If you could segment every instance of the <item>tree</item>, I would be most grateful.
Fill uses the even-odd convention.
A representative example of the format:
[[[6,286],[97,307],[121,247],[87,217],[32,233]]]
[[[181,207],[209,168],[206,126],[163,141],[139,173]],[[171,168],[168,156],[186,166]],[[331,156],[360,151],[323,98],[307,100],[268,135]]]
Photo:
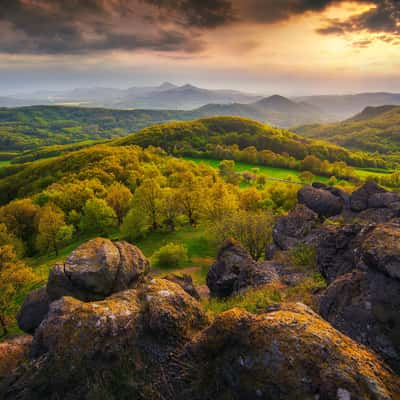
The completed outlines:
[[[178,201],[178,193],[177,189],[167,187],[162,189],[163,194],[162,195],[162,202],[161,206],[162,212],[163,224],[167,226],[171,231],[174,231],[176,226],[176,222],[181,210],[180,209]]]
[[[218,167],[220,176],[221,176],[226,182],[237,185],[240,181],[240,174],[238,174],[235,170],[235,161],[231,160],[224,160],[219,163]]]
[[[133,208],[135,208],[137,212],[141,214],[143,218],[147,218],[149,220],[150,224],[152,230],[156,230],[159,226],[161,213],[161,203],[162,191],[159,183],[156,178],[145,178],[142,183],[136,190],[133,196],[132,202]]]
[[[8,332],[8,324],[10,319],[16,315],[19,307],[15,297],[22,297],[28,289],[30,284],[36,280],[36,276],[33,271],[17,258],[14,248],[10,245],[0,246],[0,324],[5,336]]]
[[[260,202],[262,197],[260,191],[255,188],[246,188],[248,189],[243,189],[239,194],[240,208],[247,211],[255,210],[260,207]]]
[[[109,206],[105,200],[96,198],[88,199],[83,209],[83,214],[81,222],[81,230],[88,232],[93,232],[101,234],[107,234],[112,228],[116,226],[117,220],[116,214],[113,209]]]
[[[271,243],[272,236],[273,216],[271,212],[266,210],[260,211],[244,211],[242,210],[219,221],[216,225],[216,234],[218,239],[222,242],[230,237],[240,241],[249,252],[252,257],[256,260],[260,259],[264,255],[267,245]]]
[[[234,187],[220,180],[212,186],[207,192],[204,202],[205,205],[204,210],[205,217],[210,221],[215,222],[222,219],[236,211],[238,207],[237,194],[233,191]]]
[[[107,197],[106,195],[106,200],[108,204],[114,211],[117,217],[118,223],[121,226],[124,216],[128,212],[131,199],[132,199],[132,194],[130,190],[124,185],[118,182],[111,186],[108,190]]]
[[[313,181],[315,177],[311,172],[307,171],[304,171],[300,173],[299,176],[300,181],[304,183],[309,183],[313,182]]]
[[[43,252],[48,251],[54,251],[58,257],[59,247],[71,239],[73,234],[74,229],[72,225],[66,225],[65,218],[63,211],[53,204],[49,203],[42,207],[38,214],[38,227],[37,246],[38,250]]]
[[[0,223],[0,246],[11,245],[14,249],[17,255],[17,256],[21,257],[24,253],[24,246],[23,242],[14,235],[8,231],[7,227],[4,223]]]
[[[24,242],[30,250],[33,250],[34,238],[36,231],[36,216],[40,208],[30,200],[32,199],[23,199],[19,200],[16,200],[0,208],[0,221],[6,225],[9,232],[13,234]]]

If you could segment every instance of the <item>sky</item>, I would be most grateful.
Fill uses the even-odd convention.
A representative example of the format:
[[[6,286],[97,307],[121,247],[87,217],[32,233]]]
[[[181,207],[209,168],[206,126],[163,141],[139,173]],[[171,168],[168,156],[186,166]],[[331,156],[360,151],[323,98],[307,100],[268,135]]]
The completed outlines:
[[[122,87],[156,85],[166,80],[178,84],[188,83],[209,88],[231,88],[262,94],[296,95],[377,91],[400,91],[400,0],[130,0],[0,0],[0,96],[42,90],[60,90],[91,86]]]

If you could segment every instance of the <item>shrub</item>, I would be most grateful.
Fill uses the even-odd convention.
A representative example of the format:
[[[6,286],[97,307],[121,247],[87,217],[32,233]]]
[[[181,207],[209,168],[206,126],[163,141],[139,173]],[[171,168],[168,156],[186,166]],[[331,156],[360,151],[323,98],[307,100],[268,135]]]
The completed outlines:
[[[181,244],[169,243],[162,247],[156,252],[152,255],[152,262],[155,266],[162,267],[175,267],[175,268],[180,266],[188,261],[188,255],[187,248]]]
[[[290,256],[294,267],[296,267],[307,270],[316,269],[316,251],[315,247],[305,244],[299,244],[291,250]]]

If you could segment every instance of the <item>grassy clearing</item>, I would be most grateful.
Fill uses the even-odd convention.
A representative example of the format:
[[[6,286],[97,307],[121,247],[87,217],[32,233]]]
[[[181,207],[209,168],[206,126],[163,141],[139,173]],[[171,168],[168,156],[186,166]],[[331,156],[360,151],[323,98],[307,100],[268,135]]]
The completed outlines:
[[[254,168],[256,168],[259,170],[259,174],[266,176],[267,178],[287,180],[291,180],[295,183],[301,183],[299,177],[301,171],[290,169],[257,165],[239,162],[235,162],[235,167],[237,172],[249,171]],[[196,163],[204,163],[214,168],[218,168],[220,160],[214,160],[210,159],[200,158],[185,157],[186,160],[195,162]],[[321,182],[327,182],[328,178],[320,176],[316,176],[317,180]],[[274,181],[268,181],[267,184],[274,184]]]
[[[5,161],[0,161],[0,168],[2,168],[10,165],[11,163],[11,161],[9,160]]]
[[[381,176],[388,175],[394,172],[395,171],[382,169],[366,168],[357,168],[355,170],[357,174],[360,178],[366,178],[371,176],[373,177],[377,177]]]

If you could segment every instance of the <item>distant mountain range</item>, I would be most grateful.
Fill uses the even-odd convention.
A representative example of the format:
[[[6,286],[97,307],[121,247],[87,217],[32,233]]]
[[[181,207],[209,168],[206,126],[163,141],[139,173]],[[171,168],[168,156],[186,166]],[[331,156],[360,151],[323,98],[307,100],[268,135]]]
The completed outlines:
[[[29,94],[21,94],[8,97],[11,106],[15,106],[15,101],[19,102],[18,105],[35,105],[39,104],[46,105],[52,104],[61,105],[66,104],[90,107],[103,107],[121,109],[130,109],[134,108],[147,109],[152,109],[189,110],[200,107],[209,103],[219,103],[224,104],[236,102],[249,103],[262,98],[259,96],[232,90],[212,90],[200,88],[189,84],[178,86],[168,82],[165,82],[159,86],[151,87],[133,87],[126,89],[120,89],[99,87],[91,88],[79,88],[68,91],[59,92],[51,91],[42,91]],[[8,106],[5,97],[0,105]]]
[[[384,153],[396,153],[400,152],[400,106],[385,105],[387,106],[367,107],[360,113],[351,118],[338,123],[326,124],[314,124],[301,126],[293,128],[295,132],[308,137],[322,139],[355,150]]]
[[[360,112],[368,106],[375,107],[386,105],[400,105],[400,93],[395,93],[378,92],[374,93],[363,93],[351,95],[334,95],[308,96],[295,98],[296,101],[302,101],[315,106],[324,112],[334,115],[338,119],[343,119],[348,118],[353,115]]]

